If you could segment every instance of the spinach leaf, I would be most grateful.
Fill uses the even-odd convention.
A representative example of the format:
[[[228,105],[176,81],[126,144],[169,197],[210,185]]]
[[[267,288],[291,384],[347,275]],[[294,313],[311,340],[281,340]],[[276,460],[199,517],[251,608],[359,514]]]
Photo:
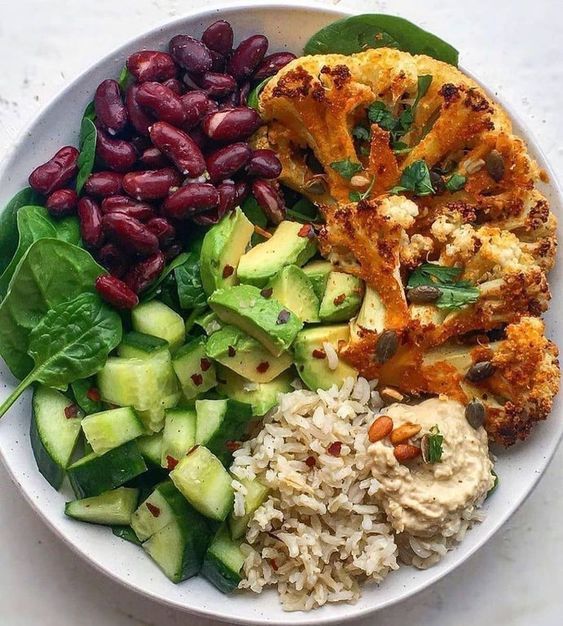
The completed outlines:
[[[255,196],[249,195],[242,203],[240,207],[242,211],[252,224],[265,228],[268,221],[262,209],[254,197]]]
[[[430,177],[430,173],[427,165],[424,160],[417,160],[403,170],[399,185],[392,188],[389,193],[394,194],[405,192],[410,192],[419,196],[430,195],[435,193]]]
[[[27,187],[17,193],[8,203],[0,215],[0,272],[3,272],[9,264],[17,248],[18,243],[17,226],[17,213],[20,208],[27,205],[34,205],[41,202],[41,196],[31,188]]]
[[[94,102],[92,100],[86,107],[83,115],[83,119],[88,119],[91,121],[95,121],[96,117],[95,108]]]
[[[339,175],[348,180],[350,180],[355,174],[359,172],[363,169],[361,164],[354,162],[347,158],[347,159],[332,162],[330,165],[331,168],[336,171]]]
[[[247,106],[256,110],[258,110],[259,106],[259,98],[262,91],[266,85],[273,77],[271,76],[265,79],[252,89],[249,94],[247,100]]]
[[[96,293],[82,293],[75,298],[60,303],[48,311],[31,332],[29,336],[28,354],[33,360],[35,366],[0,407],[0,418],[30,384],[37,382],[62,390],[72,381],[95,374],[104,364],[109,354],[121,341],[122,331],[121,319],[118,313],[105,304]]]
[[[175,269],[183,264],[189,258],[189,253],[184,252],[179,255],[169,263],[169,265],[165,267],[158,279],[153,284],[143,295],[141,299],[144,302],[154,299],[158,294],[164,281],[170,276]]]
[[[479,299],[480,293],[479,289],[468,281],[458,279],[462,272],[462,268],[443,266],[433,263],[425,263],[416,268],[409,278],[407,288],[413,288],[425,285],[430,285],[439,288],[441,292],[440,298],[434,303],[438,308],[448,310],[457,310],[467,305],[475,303]]]
[[[103,411],[103,404],[99,398],[99,392],[96,387],[96,383],[94,378],[85,378],[72,382],[71,387],[74,398],[79,407],[87,415],[98,412]]]
[[[176,268],[174,272],[176,280],[180,305],[182,309],[201,309],[205,307],[207,303],[207,297],[204,291],[200,274],[200,256],[194,252],[191,252],[183,264]]]
[[[458,51],[440,38],[424,30],[412,23],[400,17],[380,14],[366,14],[339,20],[325,27],[311,37],[304,48],[305,54],[324,54],[333,53],[350,54],[362,51],[369,48],[390,47],[416,54],[424,54],[453,65],[458,66]]]
[[[55,306],[84,292],[94,292],[95,279],[106,271],[94,261],[89,252],[63,241],[52,239],[41,239],[31,245],[21,260],[12,278],[6,296],[0,305],[0,354],[15,377],[22,379],[33,369],[33,361],[27,353],[30,333],[46,313]]]
[[[85,183],[93,169],[96,154],[97,130],[93,121],[88,117],[83,117],[81,125],[79,146],[80,152],[77,162],[78,168],[78,173],[76,179],[76,192],[80,194]]]
[[[122,91],[125,92],[130,84],[133,80],[133,76],[128,70],[126,66],[124,66],[121,71],[118,79],[118,83]]]

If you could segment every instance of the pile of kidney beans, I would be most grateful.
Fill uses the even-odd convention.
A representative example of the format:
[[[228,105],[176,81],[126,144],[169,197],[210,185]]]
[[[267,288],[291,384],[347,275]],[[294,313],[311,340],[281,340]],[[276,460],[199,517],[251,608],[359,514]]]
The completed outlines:
[[[132,54],[127,60],[127,68],[133,80],[124,93],[116,80],[106,79],[97,87],[94,102],[97,137],[95,169],[87,180],[80,198],[69,185],[78,172],[78,150],[72,146],[63,147],[46,163],[35,169],[29,177],[31,187],[46,197],[46,207],[53,216],[78,215],[83,242],[110,274],[98,279],[97,288],[104,298],[119,308],[130,308],[138,303],[138,295],[158,278],[166,263],[183,251],[177,234],[187,220],[202,225],[213,224],[245,198],[250,190],[270,220],[276,224],[284,218],[285,206],[276,179],[281,171],[281,164],[273,151],[253,150],[246,141],[263,124],[258,112],[245,105],[252,86],[273,75],[296,56],[283,51],[266,56],[268,41],[264,35],[252,35],[233,49],[233,29],[227,21],[218,20],[206,29],[200,40],[185,34],[174,36],[169,44],[169,52],[143,50]]]

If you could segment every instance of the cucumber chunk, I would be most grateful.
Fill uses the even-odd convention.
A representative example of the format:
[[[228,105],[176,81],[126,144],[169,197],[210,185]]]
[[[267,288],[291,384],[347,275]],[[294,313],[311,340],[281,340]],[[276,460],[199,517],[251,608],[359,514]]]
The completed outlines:
[[[88,442],[96,454],[101,455],[110,450],[118,447],[146,433],[144,427],[136,413],[131,407],[124,407],[100,412],[88,416],[82,420],[82,428]]]
[[[81,498],[99,495],[105,492],[118,487],[147,471],[147,467],[135,441],[131,441],[100,456],[92,453],[80,459],[67,468],[67,473],[76,496]]]
[[[125,358],[134,358],[143,359],[153,357],[157,354],[164,354],[169,351],[169,345],[167,341],[159,337],[134,331],[131,331],[123,337],[122,342],[118,347],[118,355]]]
[[[112,527],[112,533],[116,536],[135,545],[140,546],[142,545],[135,533],[130,526],[116,525]]]
[[[229,593],[237,588],[242,578],[241,573],[245,558],[240,548],[240,542],[232,539],[227,529],[226,525],[222,525],[217,532],[207,550],[201,571],[201,574],[223,593]]]
[[[156,434],[140,437],[137,441],[138,446],[141,453],[146,462],[150,465],[160,467],[162,444],[162,433],[154,433]]]
[[[245,512],[243,516],[239,517],[235,516],[233,511],[228,518],[232,539],[240,539],[246,532],[249,523],[256,510],[261,506],[268,496],[269,489],[257,480],[241,479],[236,479],[246,488],[247,492],[245,498]]]
[[[161,338],[167,341],[172,351],[182,345],[185,339],[185,327],[183,318],[173,310],[161,302],[155,300],[138,305],[133,309],[131,314],[133,329],[138,332]]]
[[[216,385],[216,373],[214,364],[208,358],[206,354],[206,340],[203,336],[194,339],[185,345],[175,353],[172,363],[174,370],[182,388],[183,394],[185,400],[190,400],[194,398],[199,394],[209,390]]]
[[[223,466],[220,460],[206,448],[201,445],[192,449],[188,455],[182,458],[174,470],[170,473],[170,477],[178,489],[190,503],[195,508],[205,516],[215,520],[224,521],[233,506],[234,494],[231,484],[232,479]]]
[[[222,399],[218,400],[196,400],[197,424],[195,443],[204,445],[227,466],[232,458],[232,449],[229,449],[229,444],[241,440],[246,432],[248,423],[253,418],[251,405],[233,400]]]
[[[156,486],[134,512],[131,519],[131,526],[138,538],[143,542],[170,523],[176,515],[181,515],[184,510],[186,502],[184,498],[171,481],[167,479]]]
[[[136,489],[121,487],[95,496],[69,502],[65,503],[65,514],[70,517],[81,521],[98,524],[107,525],[126,525],[130,523],[131,517],[137,505],[139,491]]]
[[[74,418],[68,408],[73,406],[72,401],[62,393],[39,384],[34,390],[32,404],[32,415],[30,435],[33,453],[40,472],[55,489],[59,489],[64,479],[65,470],[69,464],[80,434],[82,414],[78,412]]]
[[[165,424],[164,428],[160,463],[162,467],[170,470],[174,468],[179,460],[195,445],[196,433],[196,411],[189,409],[179,409],[171,409],[166,412]]]

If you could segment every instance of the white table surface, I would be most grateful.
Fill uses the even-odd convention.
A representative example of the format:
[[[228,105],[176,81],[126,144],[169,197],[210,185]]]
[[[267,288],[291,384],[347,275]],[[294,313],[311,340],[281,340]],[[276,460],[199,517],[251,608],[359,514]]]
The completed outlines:
[[[357,624],[466,626],[473,623],[491,626],[553,626],[563,624],[563,594],[561,590],[561,562],[563,555],[563,449],[559,451],[533,495],[491,541],[452,575],[400,605],[383,611]],[[400,14],[441,35],[461,50],[462,64],[503,95],[526,120],[558,173],[563,176],[563,67],[561,49],[563,10],[560,0],[478,0],[462,3],[443,0],[397,0],[393,2],[361,1],[344,3],[360,12],[379,11]],[[33,114],[65,84],[121,42],[165,20],[206,4],[200,0],[3,0],[0,24],[0,157]],[[163,607],[120,587],[97,572],[63,545],[36,517],[0,467],[0,626],[139,626],[212,625],[207,621]]]

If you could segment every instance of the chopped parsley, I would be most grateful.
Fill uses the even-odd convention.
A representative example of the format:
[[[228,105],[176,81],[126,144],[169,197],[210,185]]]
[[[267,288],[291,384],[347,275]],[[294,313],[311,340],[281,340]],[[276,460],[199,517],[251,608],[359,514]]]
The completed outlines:
[[[363,169],[361,164],[354,162],[347,158],[343,160],[332,162],[330,165],[331,168],[336,171],[339,175],[348,180],[350,180],[352,177]]]
[[[352,130],[352,134],[354,138],[358,139],[360,141],[370,141],[371,137],[370,130],[363,126],[359,125]]]
[[[411,192],[416,195],[421,196],[435,194],[432,184],[428,167],[424,160],[417,160],[403,170],[399,185],[394,187],[390,191],[391,194],[396,194],[404,192]]]
[[[478,300],[480,293],[478,288],[468,281],[458,279],[462,272],[461,268],[442,266],[432,263],[425,263],[416,268],[410,276],[408,282],[408,288],[414,288],[425,285],[429,285],[440,288],[442,294],[434,304],[439,308],[447,310],[455,310],[474,303]]]
[[[460,174],[454,173],[448,179],[445,183],[445,186],[448,191],[452,193],[460,190],[464,188],[467,178]]]
[[[435,425],[430,430],[427,436],[428,445],[427,454],[427,463],[436,463],[441,461],[443,450],[443,444],[444,436],[441,434],[437,425]]]

